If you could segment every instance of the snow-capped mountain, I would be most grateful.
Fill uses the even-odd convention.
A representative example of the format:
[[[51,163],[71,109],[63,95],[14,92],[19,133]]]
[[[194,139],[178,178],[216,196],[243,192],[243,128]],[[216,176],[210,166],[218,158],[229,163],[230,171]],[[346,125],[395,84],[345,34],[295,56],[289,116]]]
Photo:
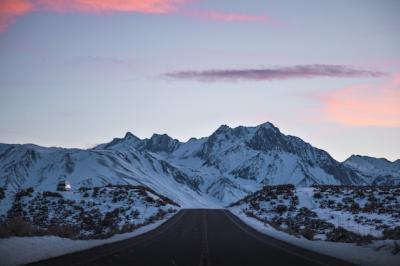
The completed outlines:
[[[0,186],[16,190],[20,188],[33,187],[44,190],[55,190],[59,180],[68,180],[74,188],[100,186],[111,184],[129,184],[146,186],[170,198],[183,206],[217,206],[235,201],[267,184],[285,184],[289,183],[299,186],[308,186],[314,184],[366,184],[365,174],[335,160],[326,152],[310,145],[299,138],[283,134],[272,123],[265,123],[255,127],[240,127],[232,128],[224,125],[218,128],[211,136],[198,139],[193,138],[183,143],[168,136],[155,134],[149,139],[141,139],[128,132],[123,138],[116,138],[109,142],[88,150],[77,149],[45,148],[30,144],[22,145],[0,144]]]
[[[386,184],[391,185],[400,184],[400,159],[392,162],[384,158],[377,158],[366,156],[357,155],[353,155],[345,160],[343,164],[354,170],[364,177],[368,183],[379,185],[382,184]]]
[[[86,150],[76,149],[45,148],[33,145],[16,145],[0,144],[0,186],[12,190],[23,188],[33,187],[38,190],[47,190],[54,191],[61,180],[66,180],[70,182],[73,189],[84,187],[104,186],[109,184],[120,185],[130,184],[147,186],[162,194],[171,198],[183,206],[202,206],[210,201],[206,201],[206,197],[199,198],[196,180],[187,176],[181,171],[162,159],[148,152],[137,150],[134,145],[136,140],[130,136],[119,142],[114,140],[114,144],[105,149],[90,149]]]
[[[224,202],[230,202],[258,189],[262,186],[268,184],[283,184],[290,183],[299,186],[308,186],[314,184],[361,184],[362,181],[356,173],[333,159],[329,154],[322,150],[313,147],[299,138],[282,134],[279,129],[270,123],[265,123],[255,127],[246,127],[240,126],[233,129],[225,125],[219,127],[209,138],[192,139],[182,144],[173,152],[168,155],[165,159],[176,165],[189,176],[195,174],[201,177],[203,181],[200,185],[201,190]]]

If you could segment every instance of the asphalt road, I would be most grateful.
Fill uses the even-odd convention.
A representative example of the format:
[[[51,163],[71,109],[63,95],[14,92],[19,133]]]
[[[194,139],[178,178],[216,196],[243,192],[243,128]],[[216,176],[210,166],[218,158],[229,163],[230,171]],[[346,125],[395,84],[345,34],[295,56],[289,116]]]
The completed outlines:
[[[182,210],[158,228],[145,234],[133,238],[110,244],[36,263],[31,265],[127,265],[150,266],[154,265],[203,266],[230,266],[287,265],[293,266],[310,265],[351,265],[337,259],[314,253],[264,235],[259,233],[242,222],[227,210],[197,210]]]

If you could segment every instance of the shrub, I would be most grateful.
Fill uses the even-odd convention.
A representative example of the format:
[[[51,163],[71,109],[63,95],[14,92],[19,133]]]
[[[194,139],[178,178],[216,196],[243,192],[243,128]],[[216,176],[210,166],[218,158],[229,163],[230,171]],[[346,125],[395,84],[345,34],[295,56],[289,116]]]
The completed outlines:
[[[79,236],[79,228],[75,226],[71,225],[51,225],[47,228],[46,233],[46,234],[50,235],[54,235],[66,238],[77,238],[75,237]]]
[[[50,197],[63,198],[63,196],[59,193],[58,192],[44,191],[43,194],[44,197]]]
[[[339,226],[327,234],[327,240],[330,241],[335,242],[356,243],[362,244],[365,243],[370,243],[372,239],[370,236],[362,236],[355,233],[351,232],[340,226]]]
[[[315,199],[321,199],[322,198],[322,194],[319,192],[315,192],[313,196]]]
[[[2,187],[0,187],[0,200],[2,200],[5,196],[5,189]]]
[[[354,213],[358,213],[360,209],[360,207],[358,203],[354,202],[354,204],[353,202],[350,208],[353,214]]]
[[[282,214],[287,211],[287,206],[285,205],[279,204],[281,205],[277,205],[275,208],[275,211],[279,213],[280,214]]]
[[[15,198],[18,199],[22,197],[28,196],[32,196],[31,195],[32,192],[33,194],[34,190],[31,186],[30,188],[28,188],[24,190],[19,191],[15,194]]]
[[[155,203],[155,201],[152,197],[148,196],[147,195],[144,199],[144,201],[148,202],[149,203]]]
[[[302,232],[302,234],[305,238],[309,240],[313,240],[314,236],[314,231],[311,229],[306,227]]]
[[[396,240],[400,239],[400,226],[398,226],[394,228],[387,228],[383,230],[383,235],[385,239],[396,239]]]
[[[131,214],[133,219],[135,219],[139,218],[140,214],[140,212],[138,210],[134,210],[134,212],[133,210]]]
[[[79,192],[84,193],[82,192],[86,192],[91,189],[87,187],[81,187],[77,190],[79,190]]]
[[[297,216],[314,217],[318,217],[317,213],[316,213],[312,211],[306,207],[303,207],[299,209],[299,214],[298,212]]]
[[[21,217],[13,217],[13,218],[7,221],[2,227],[3,234],[11,236],[29,236],[34,235],[34,231],[35,231],[32,225]]]
[[[12,234],[8,227],[7,227],[5,223],[1,223],[0,226],[0,238],[6,238],[12,236]]]

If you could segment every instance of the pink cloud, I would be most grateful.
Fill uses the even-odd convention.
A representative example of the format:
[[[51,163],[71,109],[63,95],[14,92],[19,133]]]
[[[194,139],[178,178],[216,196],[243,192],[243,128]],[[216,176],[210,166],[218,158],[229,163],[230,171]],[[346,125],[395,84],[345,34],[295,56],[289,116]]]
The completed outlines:
[[[257,15],[253,15],[241,13],[237,13],[225,12],[209,10],[183,10],[185,11],[181,11],[181,13],[187,16],[195,17],[208,20],[211,20],[227,22],[265,22],[269,19],[268,18],[267,16]]]
[[[16,18],[34,10],[35,8],[36,7],[32,4],[30,0],[1,0],[0,3],[0,32],[5,32],[9,26],[9,25],[13,23]]]
[[[31,0],[42,9],[47,10],[61,12],[84,12],[88,13],[111,12],[128,12],[151,13],[168,13],[176,10],[177,6],[188,1],[186,0]]]
[[[375,126],[400,127],[400,73],[393,76],[391,80],[376,86],[365,84],[359,84],[332,91],[326,94],[321,97],[323,106],[322,109],[322,114],[332,121],[344,124],[358,126]]]
[[[17,17],[21,16],[33,11],[41,10],[53,12],[72,12],[95,13],[122,12],[153,13],[170,13],[176,11],[178,6],[191,0],[0,0],[0,32],[6,31],[10,25],[14,22]]]
[[[180,7],[184,4],[195,0],[0,0],[0,32],[6,31],[10,25],[18,17],[33,11],[64,12],[97,13],[128,12],[159,14],[173,13],[210,20],[229,22],[239,21],[246,22],[264,22],[268,20],[267,16],[262,16],[239,13],[233,13],[208,10],[181,10]]]

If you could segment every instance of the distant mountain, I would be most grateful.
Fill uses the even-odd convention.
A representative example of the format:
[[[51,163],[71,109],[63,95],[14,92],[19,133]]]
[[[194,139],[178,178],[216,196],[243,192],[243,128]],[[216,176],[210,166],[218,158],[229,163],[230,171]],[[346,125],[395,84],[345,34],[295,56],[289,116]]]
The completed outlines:
[[[283,135],[272,123],[265,123],[255,127],[246,127],[240,126],[233,129],[225,125],[219,127],[209,138],[193,139],[180,145],[176,150],[164,158],[178,166],[189,176],[196,174],[202,177],[203,181],[200,186],[200,190],[210,194],[224,202],[229,202],[258,189],[263,185],[270,184],[279,184],[290,183],[299,186],[309,186],[313,184],[359,184],[363,182],[355,172],[336,161],[326,152],[316,148],[296,137]]]
[[[0,144],[0,186],[12,190],[17,190],[21,188],[33,187],[38,190],[44,190],[55,191],[60,180],[68,180],[71,184],[73,189],[84,187],[104,186],[109,184],[120,185],[130,184],[135,185],[141,185],[151,188],[164,195],[169,196],[183,206],[203,206],[209,202],[204,203],[207,197],[199,197],[198,189],[195,178],[186,176],[183,172],[168,163],[154,154],[136,149],[137,140],[128,136],[117,141],[113,140],[112,145],[104,145],[103,149],[98,148],[85,150],[71,149],[45,148],[33,145],[18,145]]]
[[[363,176],[366,182],[375,185],[393,185],[400,184],[400,159],[392,162],[384,158],[377,158],[365,156],[357,155],[353,155],[343,162],[343,164],[357,172],[361,176]]]
[[[184,143],[165,135],[154,134],[150,139],[141,139],[128,132],[123,138],[116,138],[109,142],[88,150],[77,149],[45,148],[30,144],[22,145],[0,144],[0,186],[16,190],[20,188],[33,187],[44,190],[55,190],[59,180],[68,180],[74,188],[100,186],[111,184],[123,184],[144,185],[170,198],[183,206],[217,206],[235,201],[267,184],[284,184],[289,183],[299,186],[309,186],[315,184],[354,184],[359,185],[374,182],[366,174],[374,174],[358,169],[347,162],[341,163],[335,160],[326,152],[312,146],[299,138],[283,134],[272,123],[265,123],[255,127],[241,127],[231,128],[225,125],[218,128],[211,136],[198,139],[193,138]],[[380,183],[387,182],[383,179]]]

